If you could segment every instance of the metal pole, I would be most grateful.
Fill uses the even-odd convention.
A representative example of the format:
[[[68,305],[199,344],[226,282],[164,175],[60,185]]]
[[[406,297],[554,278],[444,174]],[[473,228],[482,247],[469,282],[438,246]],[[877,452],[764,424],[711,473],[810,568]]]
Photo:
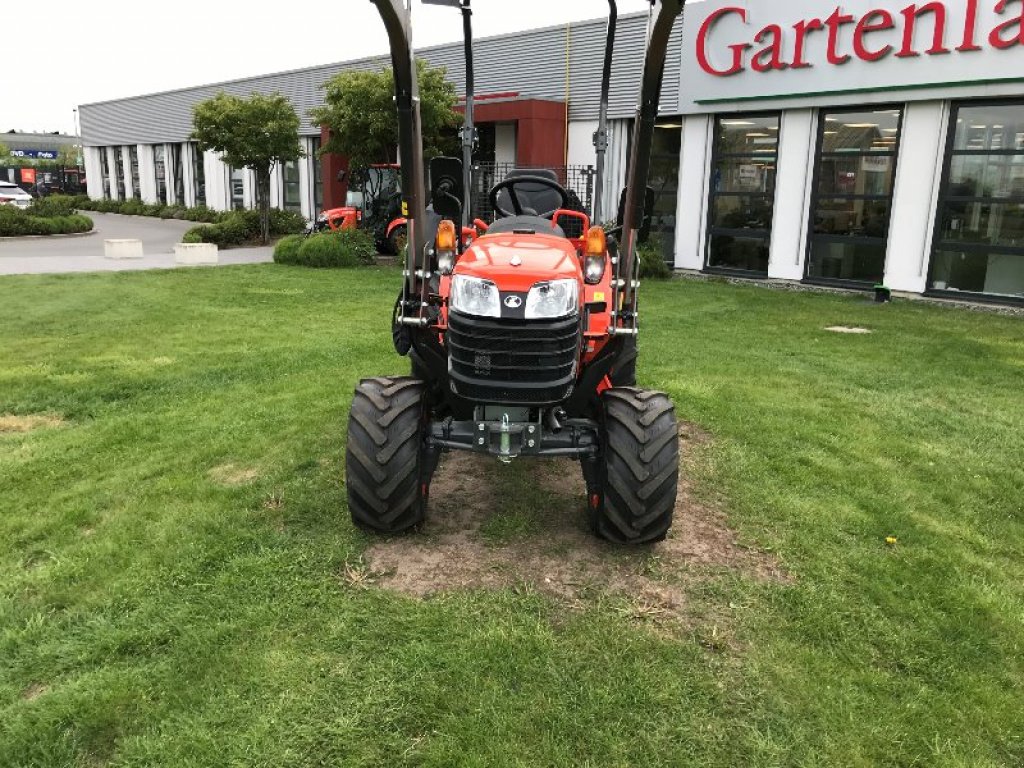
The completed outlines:
[[[463,173],[464,195],[462,210],[462,226],[468,227],[472,219],[473,154],[475,133],[474,108],[475,83],[474,78],[474,62],[472,46],[472,11],[470,7],[471,0],[463,0],[462,11],[463,19],[466,74],[466,102],[462,141],[463,145]]]
[[[594,144],[596,152],[596,196],[593,203],[593,220],[596,225],[604,223],[603,201],[605,165],[608,146],[608,131],[607,127],[611,72],[617,21],[617,9],[616,0],[609,0],[609,10],[600,102],[598,130],[594,135]]]

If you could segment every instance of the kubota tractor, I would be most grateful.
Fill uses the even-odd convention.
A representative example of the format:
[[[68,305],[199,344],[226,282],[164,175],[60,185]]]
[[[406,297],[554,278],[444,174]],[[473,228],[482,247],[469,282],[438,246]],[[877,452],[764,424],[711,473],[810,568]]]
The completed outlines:
[[[489,192],[496,220],[468,246],[461,235],[468,200],[461,160],[436,158],[430,167],[432,212],[428,215],[411,27],[411,0],[374,0],[389,34],[395,78],[409,244],[402,288],[392,320],[396,351],[411,358],[412,376],[384,376],[359,382],[350,413],[346,459],[348,504],[355,525],[374,532],[397,533],[416,528],[425,518],[431,480],[442,452],[457,450],[489,455],[507,463],[518,457],[569,457],[580,461],[587,490],[586,504],[592,529],[601,537],[624,545],[662,541],[671,527],[676,498],[679,460],[676,416],[667,395],[636,386],[638,261],[635,250],[643,221],[651,147],[668,41],[685,0],[653,0],[639,104],[619,225],[607,233],[584,213],[569,210],[569,196],[553,172],[515,171]],[[599,172],[603,172],[608,87],[616,14],[611,0],[600,122],[596,142]],[[583,237],[567,237],[561,224],[578,221]],[[469,0],[427,0],[460,8],[468,15]]]

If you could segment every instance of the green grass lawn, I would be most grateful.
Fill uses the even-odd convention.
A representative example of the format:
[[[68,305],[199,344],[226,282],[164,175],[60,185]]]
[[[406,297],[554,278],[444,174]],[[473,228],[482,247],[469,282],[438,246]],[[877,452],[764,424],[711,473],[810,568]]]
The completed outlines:
[[[64,420],[21,433],[9,417],[0,442],[0,766],[336,766],[1021,765],[1024,761],[1024,319],[939,307],[684,281],[644,285],[641,380],[674,396],[679,414],[711,434],[692,470],[698,494],[720,499],[742,542],[777,558],[790,578],[764,581],[724,568],[694,574],[689,622],[671,632],[639,623],[601,598],[571,608],[530,589],[456,591],[421,600],[349,584],[340,575],[371,543],[349,523],[341,471],[348,404],[359,377],[405,371],[391,349],[388,321],[399,278],[396,269],[325,272],[268,265],[210,270],[0,279],[0,414]],[[872,335],[842,336],[822,331],[832,324],[865,326]],[[500,540],[517,536],[517,525],[497,526]],[[726,637],[708,643],[710,626]]]

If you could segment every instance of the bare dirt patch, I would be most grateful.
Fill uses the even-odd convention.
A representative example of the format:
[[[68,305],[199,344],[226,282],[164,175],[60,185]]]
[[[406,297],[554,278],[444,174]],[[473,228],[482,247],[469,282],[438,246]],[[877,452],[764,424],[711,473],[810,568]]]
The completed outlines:
[[[50,429],[62,426],[65,422],[63,418],[55,414],[36,414],[24,415],[0,414],[0,433],[26,433],[41,429]]]
[[[824,329],[828,332],[849,335],[869,335],[874,332],[869,329],[860,327],[838,326],[831,326]]]
[[[26,701],[34,701],[49,691],[49,686],[39,683],[33,683],[21,693],[21,698]]]
[[[717,505],[696,499],[688,470],[697,459],[694,451],[711,438],[694,425],[682,424],[680,431],[683,466],[673,531],[667,541],[650,547],[620,548],[595,539],[586,522],[585,489],[579,465],[571,460],[539,461],[519,460],[507,467],[490,458],[460,453],[447,454],[441,463],[432,488],[428,520],[419,534],[376,541],[365,554],[365,567],[375,585],[417,597],[456,590],[495,589],[525,585],[574,605],[581,605],[597,595],[624,598],[622,610],[639,621],[684,613],[686,586],[723,568],[761,581],[787,578],[772,556],[741,546]]]
[[[230,486],[238,486],[248,484],[257,478],[259,473],[256,468],[239,466],[233,463],[226,463],[210,469],[208,473],[209,478],[214,482],[221,485]]]

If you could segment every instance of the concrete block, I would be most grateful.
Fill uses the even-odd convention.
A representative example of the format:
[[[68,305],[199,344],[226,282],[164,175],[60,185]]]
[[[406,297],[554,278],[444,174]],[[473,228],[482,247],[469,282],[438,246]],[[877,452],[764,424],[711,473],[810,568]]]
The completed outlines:
[[[175,245],[175,260],[177,264],[186,265],[218,265],[218,245],[208,243],[180,243]]]
[[[143,258],[143,245],[141,240],[135,239],[108,239],[104,241],[105,257],[111,259],[130,259]]]

